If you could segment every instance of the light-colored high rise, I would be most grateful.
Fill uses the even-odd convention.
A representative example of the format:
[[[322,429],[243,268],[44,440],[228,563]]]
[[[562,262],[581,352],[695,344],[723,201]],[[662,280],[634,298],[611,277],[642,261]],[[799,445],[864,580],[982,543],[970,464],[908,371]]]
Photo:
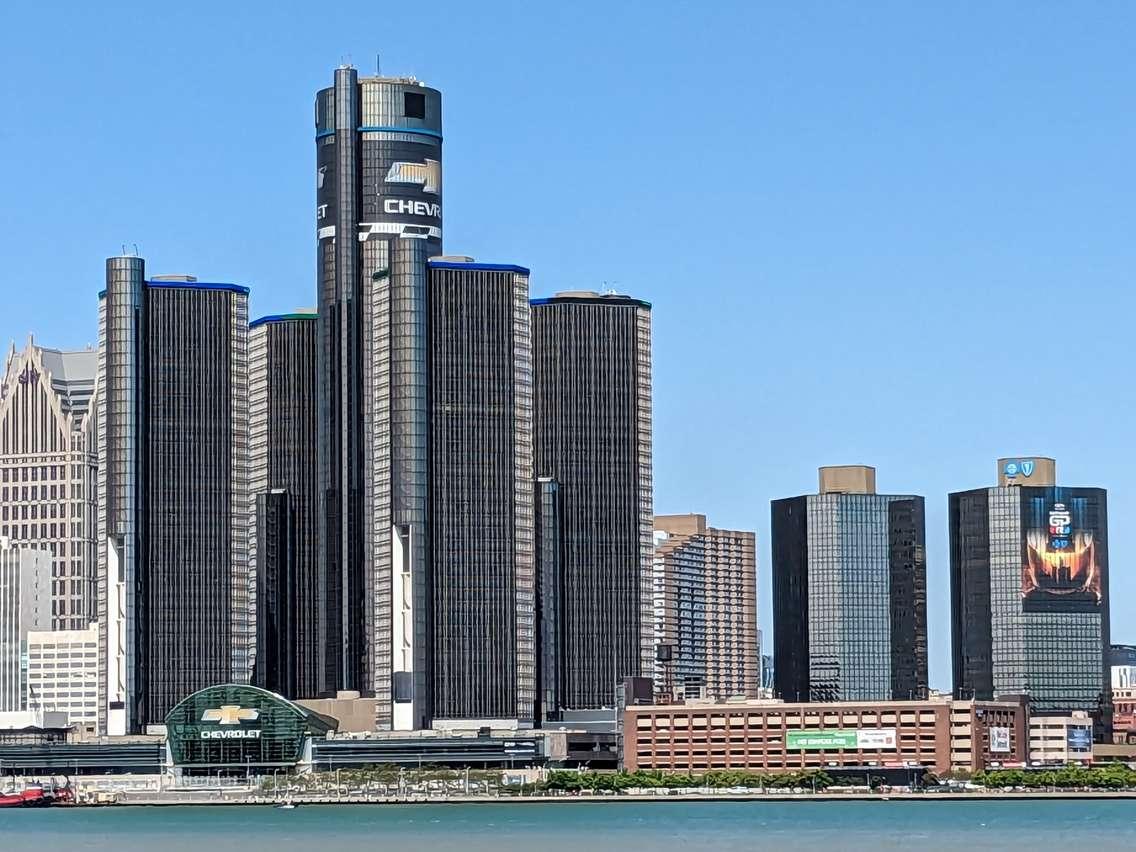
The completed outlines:
[[[755,533],[710,528],[703,514],[655,516],[654,597],[656,649],[655,679],[656,693],[670,700],[683,697],[707,697],[722,700],[736,696],[759,697],[761,678],[757,624]]]
[[[96,438],[92,401],[96,395],[97,354],[94,350],[64,351],[40,347],[30,337],[22,350],[10,347],[0,388],[0,534],[51,553],[52,629],[78,629],[86,626],[93,609],[95,552]]]
[[[27,649],[26,644],[29,631],[49,629],[51,620],[51,558],[49,552],[15,544],[6,538],[0,537],[0,712],[25,710]]]
[[[27,658],[26,682],[27,708],[33,710],[65,713],[69,723],[92,729],[97,724],[98,710],[97,684],[98,676],[98,625],[92,624],[82,630],[46,631],[29,631],[26,638]]]

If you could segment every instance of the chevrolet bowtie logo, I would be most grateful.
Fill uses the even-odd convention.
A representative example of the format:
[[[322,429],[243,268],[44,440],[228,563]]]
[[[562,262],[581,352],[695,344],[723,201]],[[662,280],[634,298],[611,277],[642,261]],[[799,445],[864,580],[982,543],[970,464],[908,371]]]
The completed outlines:
[[[421,184],[425,193],[438,194],[441,183],[441,174],[440,161],[428,159],[423,163],[396,162],[391,165],[386,177],[386,183],[402,183]]]
[[[208,709],[203,712],[202,721],[211,722],[218,722],[222,725],[236,725],[243,721],[251,721],[257,719],[260,711],[250,708],[243,708],[237,705],[224,705],[218,708]]]

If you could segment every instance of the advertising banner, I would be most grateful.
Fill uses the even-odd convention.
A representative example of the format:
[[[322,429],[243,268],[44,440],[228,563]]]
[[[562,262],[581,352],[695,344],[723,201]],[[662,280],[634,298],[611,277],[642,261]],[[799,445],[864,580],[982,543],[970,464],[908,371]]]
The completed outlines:
[[[1107,566],[1107,558],[1102,541],[1104,530],[1095,529],[1092,519],[1104,516],[1103,493],[1096,489],[1048,488],[1040,491],[1042,496],[1022,496],[1024,555],[1021,593],[1024,611],[1077,612],[1097,612],[1102,600],[1102,578]]]
[[[811,731],[787,731],[786,744],[788,750],[879,750],[896,748],[896,729],[839,730],[830,729]]]
[[[337,217],[336,194],[336,161],[337,151],[335,139],[332,137],[324,140],[317,149],[316,194],[317,239],[321,240],[334,238],[336,234]]]
[[[862,729],[857,731],[857,745],[862,750],[874,750],[895,749],[897,744],[896,729]]]
[[[365,164],[363,193],[360,214],[360,239],[366,239],[374,233],[441,240],[441,211],[442,169],[439,149],[435,143],[402,141],[364,136],[362,143],[362,156]]]
[[[1092,732],[1091,728],[1085,727],[1069,727],[1067,730],[1067,748],[1071,751],[1076,751],[1091,752],[1092,748]]]
[[[989,731],[990,749],[991,753],[1009,753],[1011,750],[1010,728],[1006,727],[991,727]]]

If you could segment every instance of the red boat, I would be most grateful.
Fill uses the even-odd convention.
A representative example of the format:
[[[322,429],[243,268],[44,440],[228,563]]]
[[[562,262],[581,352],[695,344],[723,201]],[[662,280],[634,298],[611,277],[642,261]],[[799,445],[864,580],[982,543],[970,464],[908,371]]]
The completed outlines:
[[[74,804],[74,799],[70,787],[55,787],[47,788],[36,786],[28,788],[21,792],[10,794],[0,794],[0,808],[21,807],[45,807],[55,805]]]

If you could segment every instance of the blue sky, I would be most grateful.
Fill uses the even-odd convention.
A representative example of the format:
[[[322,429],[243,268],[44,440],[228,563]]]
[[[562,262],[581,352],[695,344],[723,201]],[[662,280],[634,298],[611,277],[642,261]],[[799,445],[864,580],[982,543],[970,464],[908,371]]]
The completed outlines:
[[[763,625],[769,639],[769,499],[814,491],[819,464],[873,463],[881,491],[919,493],[927,500],[933,686],[950,687],[946,493],[993,483],[999,455],[1055,455],[1062,483],[1110,488],[1112,637],[1133,642],[1136,466],[1132,453],[1134,262],[1136,6],[1122,2],[881,2],[569,3],[8,3],[0,13],[0,66],[7,120],[0,124],[3,200],[0,209],[1,340],[35,335],[44,345],[79,346],[97,341],[96,300],[106,256],[137,244],[152,273],[186,272],[252,286],[254,316],[311,304],[314,299],[313,95],[340,62],[417,76],[444,91],[446,251],[531,266],[534,296],[570,288],[616,288],[654,303],[656,510],[702,511],[717,525],[758,530]]]

